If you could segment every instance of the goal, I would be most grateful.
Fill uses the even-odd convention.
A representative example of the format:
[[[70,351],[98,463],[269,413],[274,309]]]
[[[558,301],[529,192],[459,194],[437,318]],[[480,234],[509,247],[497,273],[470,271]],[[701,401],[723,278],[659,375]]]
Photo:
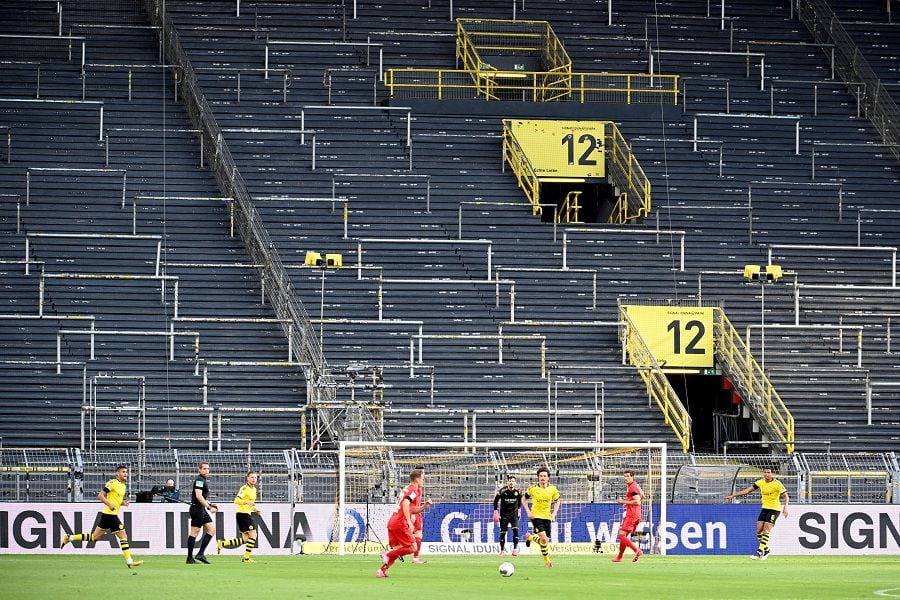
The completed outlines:
[[[331,550],[340,553],[381,553],[387,545],[387,522],[395,507],[398,494],[409,481],[409,472],[418,466],[425,469],[424,496],[435,502],[424,514],[422,553],[486,554],[499,552],[499,526],[493,522],[493,499],[510,475],[517,477],[517,488],[523,491],[537,482],[537,468],[544,467],[550,471],[550,483],[559,489],[562,503],[551,530],[551,554],[612,551],[625,510],[615,500],[626,492],[622,471],[630,467],[644,492],[639,542],[645,551],[664,553],[657,531],[666,520],[666,444],[531,443],[524,444],[348,442],[340,444],[338,499],[331,539]],[[523,536],[532,529],[523,509],[519,527],[519,551],[527,554]],[[511,530],[507,535],[506,551],[513,550]]]

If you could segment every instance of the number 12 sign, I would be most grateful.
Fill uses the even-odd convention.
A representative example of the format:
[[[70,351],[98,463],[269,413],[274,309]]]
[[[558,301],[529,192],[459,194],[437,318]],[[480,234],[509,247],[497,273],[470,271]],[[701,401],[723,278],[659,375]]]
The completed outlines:
[[[660,367],[664,369],[671,368],[710,368],[714,366],[713,316],[713,307],[685,307],[629,305],[624,307],[631,321]]]
[[[601,179],[606,177],[605,132],[609,122],[601,121],[593,121],[508,119],[503,122],[512,129],[516,140],[528,158],[537,176],[552,182],[553,178],[574,180]]]

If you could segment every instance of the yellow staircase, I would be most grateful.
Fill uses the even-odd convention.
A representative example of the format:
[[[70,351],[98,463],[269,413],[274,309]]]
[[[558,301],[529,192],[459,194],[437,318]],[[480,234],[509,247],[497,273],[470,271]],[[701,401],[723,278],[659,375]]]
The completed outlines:
[[[711,310],[712,349],[715,360],[723,375],[727,376],[741,395],[745,406],[759,428],[764,440],[771,441],[773,446],[782,447],[790,454],[794,451],[795,434],[793,417],[775,389],[721,308],[715,307]],[[666,423],[672,428],[684,451],[689,451],[691,443],[691,417],[669,382],[666,372],[699,373],[700,369],[664,369],[628,313],[628,306],[620,305],[620,320],[624,323],[623,342],[630,364],[636,368],[645,384],[650,398],[661,410]]]

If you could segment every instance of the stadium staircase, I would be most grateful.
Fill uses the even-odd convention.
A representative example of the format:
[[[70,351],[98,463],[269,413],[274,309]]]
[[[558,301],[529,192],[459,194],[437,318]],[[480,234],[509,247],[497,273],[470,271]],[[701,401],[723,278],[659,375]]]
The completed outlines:
[[[344,385],[338,398],[353,401],[371,397],[371,411],[384,411],[384,433],[389,439],[591,439],[599,429],[606,442],[636,438],[675,442],[635,371],[623,365],[617,320],[617,302],[650,297],[722,304],[730,320],[742,333],[751,325],[750,346],[761,357],[760,324],[766,331],[765,369],[796,420],[798,445],[832,441],[832,450],[894,449],[898,440],[896,388],[871,384],[900,382],[886,345],[897,298],[882,288],[891,287],[890,255],[882,250],[845,250],[848,245],[895,247],[897,215],[890,211],[899,169],[869,124],[857,115],[856,97],[832,77],[826,55],[787,9],[759,1],[729,7],[725,23],[707,14],[707,2],[617,4],[611,25],[593,4],[531,2],[519,18],[550,20],[579,70],[677,73],[683,77],[683,106],[439,102],[398,97],[387,102],[375,58],[380,50],[384,67],[453,68],[453,32],[446,5],[424,8],[412,0],[387,5],[361,4],[356,20],[339,3],[260,3],[235,16],[233,2],[166,2],[226,140],[303,303],[318,327],[327,360]],[[562,272],[561,232],[531,216],[510,172],[501,172],[499,142],[500,118],[526,116],[615,120],[654,185],[653,213],[635,228],[660,235],[608,231],[572,234]],[[800,309],[795,309],[793,274],[765,288],[745,282],[742,265],[773,262],[796,274]],[[511,18],[509,2],[455,3],[455,17]],[[862,365],[858,364],[852,332],[790,330],[779,325],[863,325]],[[325,271],[304,264],[306,252],[341,253],[345,266]],[[817,308],[807,286],[842,285]],[[685,269],[679,266],[679,236],[670,231],[685,231]],[[867,397],[872,397],[873,423],[868,425]],[[4,245],[4,255],[20,254],[19,247]],[[491,271],[488,271],[485,242],[490,240]]]
[[[305,404],[306,386],[300,367],[290,364],[287,342],[269,306],[261,301],[260,282],[239,241],[229,235],[229,211],[201,160],[196,137],[180,104],[175,102],[172,72],[160,68],[158,42],[139,3],[109,3],[85,8],[64,2],[64,29],[85,38],[84,99],[95,104],[83,104],[80,57],[68,62],[65,51],[17,46],[17,39],[4,39],[4,55],[20,62],[1,69],[0,92],[2,101],[0,121],[12,129],[10,152],[0,163],[3,191],[3,296],[0,436],[6,446],[49,445],[58,447],[125,448],[179,447],[205,449],[242,447],[282,448],[298,444],[299,408]],[[4,2],[3,34],[55,35],[57,13],[37,6],[24,12]],[[28,55],[41,60],[39,98],[37,72]],[[104,107],[102,143],[99,134],[98,105]]]

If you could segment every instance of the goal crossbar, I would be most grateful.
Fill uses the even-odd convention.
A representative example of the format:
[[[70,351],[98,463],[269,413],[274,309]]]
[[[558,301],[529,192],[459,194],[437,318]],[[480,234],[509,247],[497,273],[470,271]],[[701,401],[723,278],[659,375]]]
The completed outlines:
[[[454,442],[379,442],[341,441],[338,455],[338,495],[332,541],[338,554],[345,555],[351,542],[356,549],[360,544],[347,538],[362,534],[362,552],[372,530],[380,548],[386,547],[386,519],[396,505],[396,496],[405,484],[403,477],[415,466],[426,466],[425,498],[437,493],[436,505],[426,513],[426,518],[444,503],[470,514],[464,528],[447,526],[448,516],[439,524],[426,525],[425,536],[434,548],[463,547],[449,543],[472,538],[476,553],[495,549],[496,531],[492,518],[494,494],[509,475],[516,476],[522,484],[533,478],[536,467],[548,467],[559,482],[562,512],[568,511],[557,526],[563,541],[578,539],[584,547],[584,530],[590,531],[607,542],[618,530],[622,508],[616,501],[616,495],[625,496],[625,486],[621,478],[623,468],[635,468],[636,478],[644,488],[645,504],[642,508],[647,533],[655,534],[666,521],[667,479],[667,446],[663,443],[530,442],[526,443]],[[523,514],[521,529],[527,530],[528,523]],[[593,520],[585,528],[579,519]],[[371,514],[375,514],[376,527],[372,525]],[[661,543],[654,549],[664,553]],[[577,528],[580,533],[576,537],[571,531]]]

